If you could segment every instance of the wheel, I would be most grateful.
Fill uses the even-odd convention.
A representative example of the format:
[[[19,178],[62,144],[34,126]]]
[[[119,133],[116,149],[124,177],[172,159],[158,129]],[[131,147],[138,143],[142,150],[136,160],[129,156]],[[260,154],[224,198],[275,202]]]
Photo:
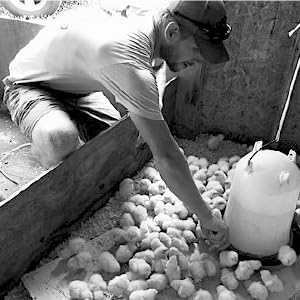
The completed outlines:
[[[9,12],[16,16],[31,16],[38,17],[46,15],[52,15],[58,8],[59,7],[62,0],[0,0],[0,5],[1,5],[6,8]]]

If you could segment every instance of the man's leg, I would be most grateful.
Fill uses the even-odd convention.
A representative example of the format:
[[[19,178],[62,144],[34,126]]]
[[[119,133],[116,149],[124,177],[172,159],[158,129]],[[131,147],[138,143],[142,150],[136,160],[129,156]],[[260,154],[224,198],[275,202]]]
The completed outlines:
[[[79,129],[80,135],[84,141],[88,141],[94,137],[99,133],[104,130],[108,128],[121,119],[120,112],[113,106],[108,98],[101,92],[96,92],[87,96],[79,98],[75,103],[72,99],[70,101],[66,101],[69,107],[73,105],[73,109],[70,114],[72,118],[76,121],[78,129]]]
[[[53,93],[43,89],[31,86],[21,85],[8,85],[5,89],[4,102],[10,112],[13,122],[20,127],[21,131],[32,141],[32,152],[46,169],[60,162],[77,149],[80,145],[77,127],[75,123],[70,118],[61,102],[57,101]]]
[[[66,112],[58,110],[55,110],[43,115],[36,123],[32,131],[32,147],[31,149],[33,154],[41,163],[44,167],[48,168],[62,161],[75,151],[80,147],[79,133],[75,124]]]

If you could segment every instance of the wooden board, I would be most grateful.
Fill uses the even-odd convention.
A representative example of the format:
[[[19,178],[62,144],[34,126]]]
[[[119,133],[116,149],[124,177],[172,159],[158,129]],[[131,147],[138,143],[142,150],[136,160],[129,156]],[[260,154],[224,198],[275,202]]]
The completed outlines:
[[[26,274],[22,277],[22,280],[31,297],[36,300],[69,300],[68,285],[72,280],[87,280],[94,273],[102,273],[97,268],[96,264],[92,264],[84,271],[71,272],[66,266],[66,260],[56,259],[31,272]],[[269,300],[288,300],[296,291],[300,289],[300,260],[298,260],[297,264],[288,268],[276,267],[272,272],[278,275],[283,282],[285,289],[279,293],[270,293],[268,299]],[[108,232],[94,239],[90,243],[90,247],[94,260],[101,251],[113,249],[113,244],[111,240],[109,240],[109,232]],[[197,285],[197,289],[201,287],[201,288],[209,290],[216,300],[217,298],[216,287],[220,282],[218,273],[215,277],[204,279],[202,283]],[[171,287],[159,293],[156,298],[158,300],[167,300],[172,299],[177,300],[181,299]],[[251,298],[244,288],[242,284],[240,284],[239,288],[235,290],[238,300],[250,300]],[[114,275],[102,274],[107,283]],[[257,274],[252,276],[253,280],[260,280],[259,275]],[[102,240],[102,244],[98,242]],[[123,268],[123,272],[127,269]]]
[[[116,187],[123,178],[131,176],[151,158],[150,150],[146,144],[136,147],[135,143],[138,135],[136,128],[128,117],[124,117],[120,122],[100,134],[77,151],[62,163],[52,170],[45,171],[27,184],[0,204],[0,291],[5,292],[29,267],[39,261],[43,252],[62,240],[63,236],[70,230],[70,226],[77,220],[92,213],[104,205]]]

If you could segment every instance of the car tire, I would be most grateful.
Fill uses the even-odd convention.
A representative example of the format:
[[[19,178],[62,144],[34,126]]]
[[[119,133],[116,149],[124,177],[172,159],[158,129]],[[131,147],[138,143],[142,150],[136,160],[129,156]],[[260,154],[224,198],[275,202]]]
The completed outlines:
[[[39,17],[48,15],[52,15],[58,8],[63,0],[33,0],[31,1],[31,5],[25,4],[26,1],[18,0],[0,0],[0,5],[1,5],[5,8],[12,14],[16,16],[28,16]]]

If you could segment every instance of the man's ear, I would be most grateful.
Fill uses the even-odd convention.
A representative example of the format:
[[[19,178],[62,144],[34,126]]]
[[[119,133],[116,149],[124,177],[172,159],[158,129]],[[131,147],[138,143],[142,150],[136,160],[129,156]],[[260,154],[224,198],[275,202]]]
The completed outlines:
[[[169,22],[165,28],[164,34],[167,42],[172,44],[178,42],[180,39],[180,30],[179,26],[177,22],[171,21],[173,22]]]

